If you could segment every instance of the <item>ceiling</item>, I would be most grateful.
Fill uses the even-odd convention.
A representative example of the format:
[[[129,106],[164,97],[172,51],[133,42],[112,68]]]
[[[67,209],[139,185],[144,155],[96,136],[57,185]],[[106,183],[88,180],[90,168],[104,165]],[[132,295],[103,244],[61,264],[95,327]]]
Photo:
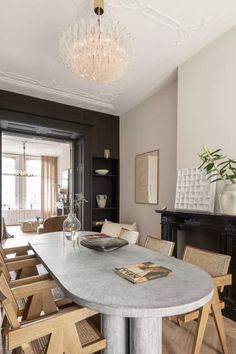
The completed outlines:
[[[50,141],[43,139],[33,137],[33,138],[11,135],[2,135],[2,152],[5,153],[18,154],[22,154],[23,150],[23,146],[22,143],[25,142],[26,144],[26,154],[33,156],[55,156],[59,157],[64,153],[66,149],[70,151],[70,143],[65,143]]]
[[[58,46],[60,35],[64,28],[75,20],[78,13],[83,13],[84,7],[90,0],[23,0],[19,1],[11,0],[0,0],[0,88],[11,91],[90,109],[108,113],[121,115],[131,109],[144,99],[149,96],[175,78],[177,67],[203,47],[236,24],[236,0],[230,0],[144,0],[106,0],[105,5],[114,19],[118,19],[133,35],[136,57],[125,76],[116,82],[104,84],[85,81],[65,68],[59,59]]]

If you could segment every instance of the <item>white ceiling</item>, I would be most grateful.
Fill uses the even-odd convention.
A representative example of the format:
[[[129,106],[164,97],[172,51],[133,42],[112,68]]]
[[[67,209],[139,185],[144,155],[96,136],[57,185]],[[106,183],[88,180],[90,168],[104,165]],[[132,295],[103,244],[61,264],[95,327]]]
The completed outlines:
[[[176,76],[176,68],[200,49],[236,24],[236,0],[230,0],[139,0],[106,0],[106,5],[113,17],[118,20],[133,34],[136,58],[126,75],[116,82],[105,84],[87,82],[64,67],[59,59],[58,46],[60,35],[64,28],[75,20],[76,13],[80,13],[89,0],[0,0],[0,88],[72,105],[114,114],[123,114],[160,88]]]
[[[27,143],[26,144],[26,155],[35,156],[56,156],[58,157],[65,153],[65,149],[70,149],[70,144],[66,143],[56,142],[38,138],[32,138],[9,135],[3,135],[2,140],[2,153],[21,154],[23,153],[23,142]]]

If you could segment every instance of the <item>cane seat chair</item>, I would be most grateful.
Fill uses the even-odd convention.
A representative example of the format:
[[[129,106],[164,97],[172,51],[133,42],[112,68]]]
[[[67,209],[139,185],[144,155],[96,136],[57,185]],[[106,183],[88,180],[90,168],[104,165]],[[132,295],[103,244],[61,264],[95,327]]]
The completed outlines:
[[[119,234],[118,238],[121,239],[122,239],[130,243],[131,244],[137,244],[139,239],[139,232],[135,231],[133,231],[126,229],[122,228]]]
[[[168,256],[172,256],[175,245],[175,243],[170,241],[162,240],[152,236],[147,236],[144,247],[149,249],[155,251],[162,253],[164,255]]]
[[[8,284],[4,276],[3,272],[0,271],[0,299],[9,322],[10,328],[7,335],[8,339],[8,349],[16,353],[33,354],[85,354],[94,353],[106,347],[106,341],[89,319],[98,312],[72,304],[56,311],[53,315],[41,316],[33,320],[25,319],[22,313],[19,309],[16,301],[18,297],[25,296],[30,296],[30,294],[39,292],[37,288],[38,284],[31,284],[31,290],[25,287],[20,290],[15,288],[11,289]],[[19,316],[23,316],[21,322]]]
[[[222,314],[222,310],[224,307],[224,302],[220,301],[219,292],[223,292],[225,286],[228,286],[232,284],[232,276],[228,272],[231,256],[228,255],[215,253],[187,246],[186,246],[183,257],[183,260],[195,265],[209,273],[212,277],[214,285],[214,293],[212,299],[204,306],[198,310],[187,313],[183,315],[179,315],[178,319],[185,323],[196,319],[198,323],[193,348],[193,354],[199,354],[201,347],[208,319],[210,314],[213,315],[214,320],[219,337],[222,348],[224,354],[228,354],[228,351]]]
[[[3,273],[6,280],[10,288],[18,288],[19,290],[23,287],[30,287],[32,283],[40,283],[38,286],[38,293],[34,293],[30,298],[24,297],[18,298],[17,301],[18,307],[22,310],[26,308],[27,310],[27,318],[33,318],[38,316],[42,312],[48,315],[57,311],[57,306],[60,307],[70,303],[72,301],[66,297],[63,292],[51,278],[48,273],[39,275],[34,269],[34,267],[37,271],[37,265],[41,262],[34,256],[20,256],[8,259],[2,257],[0,252],[0,269]],[[2,332],[3,336],[7,335],[9,327],[7,317],[3,314],[2,326],[3,328]],[[12,272],[17,273],[21,275],[20,279],[14,279],[10,276]],[[27,275],[23,279],[22,275]]]
[[[63,223],[67,217],[67,216],[62,215],[64,216],[52,216],[45,219],[44,223],[38,227],[37,232],[38,234],[42,234],[61,231],[63,230]]]

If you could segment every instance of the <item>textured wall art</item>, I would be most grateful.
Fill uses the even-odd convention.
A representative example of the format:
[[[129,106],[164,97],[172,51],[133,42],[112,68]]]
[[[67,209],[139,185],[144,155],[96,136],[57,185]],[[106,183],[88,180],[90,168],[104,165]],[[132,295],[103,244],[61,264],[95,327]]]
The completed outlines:
[[[175,202],[175,209],[191,210],[195,210],[209,212],[214,212],[215,196],[216,184],[214,183],[211,184],[206,178],[205,174],[197,168],[191,168],[185,169],[178,170],[177,177],[176,195]]]

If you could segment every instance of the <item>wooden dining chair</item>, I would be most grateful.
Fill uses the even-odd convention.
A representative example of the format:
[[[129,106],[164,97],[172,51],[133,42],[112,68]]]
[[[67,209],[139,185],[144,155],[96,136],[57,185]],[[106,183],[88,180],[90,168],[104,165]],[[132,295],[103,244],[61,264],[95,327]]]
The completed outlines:
[[[198,310],[187,313],[183,315],[179,315],[178,319],[185,323],[196,319],[198,323],[193,348],[192,354],[199,354],[201,347],[207,323],[210,314],[213,316],[220,341],[224,354],[228,354],[228,351],[223,321],[222,310],[224,307],[224,302],[220,301],[219,292],[223,292],[224,287],[232,284],[232,278],[231,274],[227,274],[231,258],[229,255],[214,253],[207,251],[187,246],[186,246],[183,257],[183,260],[195,265],[209,273],[212,277],[214,285],[214,291],[213,298],[204,306]]]
[[[37,266],[40,262],[35,256],[20,256],[10,259],[7,263],[0,253],[0,269],[3,273],[10,288],[15,288],[30,287],[32,283],[34,284],[39,282],[42,284],[37,286],[40,292],[31,296],[30,299],[20,298],[18,300],[18,306],[22,309],[27,308],[27,317],[33,318],[43,311],[46,314],[51,314],[57,310],[55,303],[59,307],[63,306],[66,304],[71,303],[71,300],[67,298],[55,282],[51,278],[48,273],[44,274],[35,274],[36,272],[29,271]],[[6,317],[3,313],[2,317],[3,337],[8,333],[9,325]],[[17,273],[18,271],[28,276],[14,279],[11,276],[11,272]],[[41,289],[39,286],[45,286]],[[26,268],[26,272],[24,272],[24,268]],[[48,288],[44,285],[48,285]]]
[[[38,266],[41,262],[34,256],[36,255],[22,255],[10,258],[4,257],[0,251],[0,261],[3,265],[5,275],[8,280],[9,281],[13,279],[13,277],[16,279],[25,278],[31,276],[40,274],[38,272],[37,264]]]
[[[173,242],[159,239],[152,236],[147,236],[144,247],[161,253],[164,255],[168,256],[172,256],[175,245],[175,243]]]
[[[36,354],[85,354],[94,353],[106,347],[106,341],[89,319],[98,312],[85,308],[83,308],[74,304],[57,310],[57,312],[49,316],[41,316],[33,320],[23,318],[20,322],[19,318],[22,314],[18,307],[17,298],[22,297],[27,297],[32,295],[38,293],[40,283],[32,284],[28,287],[17,288],[11,289],[8,284],[4,276],[3,272],[0,271],[0,299],[10,325],[8,336],[8,349],[13,351],[13,353]]]
[[[32,254],[32,251],[28,245],[12,247],[3,248],[2,244],[0,244],[0,253],[1,253],[3,257],[7,257],[9,255],[13,256],[17,256],[28,255],[30,251]]]
[[[139,239],[139,232],[135,231],[133,231],[126,229],[122,228],[119,234],[118,238],[125,240],[131,244],[137,244]]]

